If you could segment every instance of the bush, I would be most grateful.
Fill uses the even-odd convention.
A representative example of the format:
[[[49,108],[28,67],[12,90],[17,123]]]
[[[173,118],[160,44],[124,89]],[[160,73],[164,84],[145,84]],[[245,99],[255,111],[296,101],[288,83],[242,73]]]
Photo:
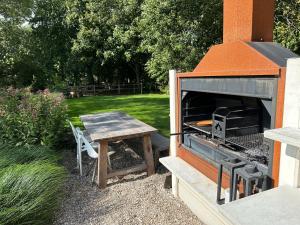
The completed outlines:
[[[51,147],[55,147],[60,143],[64,133],[65,128],[66,110],[66,106],[64,103],[64,99],[62,94],[55,93],[51,93],[47,90],[33,94],[29,89],[18,89],[9,88],[9,89],[0,91],[0,138],[1,139],[6,142],[12,142],[18,145],[47,145]]]
[[[0,170],[0,225],[7,225],[24,224],[39,225],[50,224],[54,213],[58,205],[58,201],[61,196],[61,190],[65,175],[64,169],[52,163],[44,161],[40,161],[27,164],[10,166]]]

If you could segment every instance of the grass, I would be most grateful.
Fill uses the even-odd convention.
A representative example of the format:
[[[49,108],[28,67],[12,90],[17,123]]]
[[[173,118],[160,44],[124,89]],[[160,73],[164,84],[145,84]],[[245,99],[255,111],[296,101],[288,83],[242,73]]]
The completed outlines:
[[[38,161],[27,164],[17,164],[13,166],[10,166],[0,170],[0,224],[3,225],[27,224],[36,225],[50,224],[54,213],[57,208],[59,200],[62,195],[62,188],[64,181],[65,173],[64,169],[52,163],[44,161]]]
[[[6,144],[0,143],[0,156],[1,154],[0,163],[0,169],[17,164],[24,164],[36,161],[42,160],[46,160],[50,162],[57,163],[60,158],[57,154],[57,153],[45,146],[32,146],[28,147],[24,146],[13,146],[9,144]]]
[[[126,113],[156,128],[165,136],[169,136],[169,99],[168,95],[160,94],[145,94],[143,95],[134,95],[112,96],[101,96],[85,97],[77,99],[68,99],[67,102],[69,109],[68,113],[71,120],[76,126],[82,126],[79,117],[81,115],[97,113],[112,111],[121,111]]]
[[[0,143],[0,153],[1,157],[0,162],[0,224],[3,225],[27,224],[36,225],[51,224],[54,213],[58,207],[59,200],[63,193],[62,188],[66,175],[65,169],[57,164],[59,156],[52,150],[45,146],[17,146],[9,144],[4,144]]]

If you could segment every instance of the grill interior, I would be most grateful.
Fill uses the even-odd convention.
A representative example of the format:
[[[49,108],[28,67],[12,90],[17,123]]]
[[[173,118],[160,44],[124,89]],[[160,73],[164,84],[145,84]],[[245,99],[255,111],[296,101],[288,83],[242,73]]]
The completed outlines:
[[[247,160],[252,161],[256,161],[263,164],[268,164],[270,158],[270,154],[271,142],[264,138],[263,134],[259,133],[255,133],[257,134],[251,134],[249,135],[232,137],[227,139],[227,143],[232,144],[232,145],[237,147],[238,151],[240,151],[246,155]]]
[[[226,139],[230,137],[242,136],[245,135],[259,133],[260,131],[260,112],[259,107],[255,108],[244,106],[237,106],[235,107],[219,107],[214,111],[213,115],[213,119],[212,130],[213,138],[219,138],[225,142]]]
[[[218,148],[225,150],[225,152],[232,153],[237,156],[246,161],[253,162],[268,166],[271,156],[272,143],[264,139],[263,132],[271,127],[269,109],[265,105],[260,98],[238,96],[217,94],[194,92],[188,92],[183,94],[182,107],[182,113],[183,129],[185,133],[193,132],[193,138],[201,139],[213,144]],[[189,136],[183,135],[183,141],[186,146],[190,145]]]

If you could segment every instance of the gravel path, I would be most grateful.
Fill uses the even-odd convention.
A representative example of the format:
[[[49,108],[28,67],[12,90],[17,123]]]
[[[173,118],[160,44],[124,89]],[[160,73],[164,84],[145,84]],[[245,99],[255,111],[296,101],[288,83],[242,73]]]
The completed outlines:
[[[70,175],[66,184],[66,196],[62,203],[61,210],[57,213],[55,223],[53,224],[60,225],[64,224],[73,225],[135,225],[139,224],[144,225],[180,225],[200,225],[202,224],[184,204],[181,200],[174,198],[170,189],[164,189],[164,183],[167,173],[160,169],[160,173],[149,177],[144,173],[128,175],[120,179],[116,178],[109,180],[108,187],[104,190],[99,190],[96,186],[91,184],[91,177],[82,177],[78,176],[78,172],[73,170],[75,159],[69,160],[74,154],[68,151],[65,155],[65,165],[70,171]],[[123,157],[115,156],[112,161],[112,165],[121,165],[117,161],[119,160],[127,165],[128,162],[141,161],[127,146],[118,146],[122,151]],[[125,154],[132,155],[133,158],[127,157]]]

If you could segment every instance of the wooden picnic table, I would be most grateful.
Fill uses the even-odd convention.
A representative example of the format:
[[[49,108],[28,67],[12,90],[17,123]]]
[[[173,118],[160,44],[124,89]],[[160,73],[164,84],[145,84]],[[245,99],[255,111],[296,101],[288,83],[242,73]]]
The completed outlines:
[[[148,176],[155,173],[154,166],[152,148],[150,134],[157,131],[156,129],[122,112],[109,112],[107,113],[95,114],[79,116],[85,128],[89,134],[92,141],[99,143],[98,148],[98,168],[97,183],[100,188],[105,188],[107,184],[107,179],[111,177],[118,176],[122,176],[134,172],[145,170],[147,169]],[[145,161],[146,162],[142,164],[134,167],[127,168],[123,170],[112,171],[108,173],[107,166],[107,162],[108,142],[132,138],[136,138],[137,137],[143,137],[143,146]]]

